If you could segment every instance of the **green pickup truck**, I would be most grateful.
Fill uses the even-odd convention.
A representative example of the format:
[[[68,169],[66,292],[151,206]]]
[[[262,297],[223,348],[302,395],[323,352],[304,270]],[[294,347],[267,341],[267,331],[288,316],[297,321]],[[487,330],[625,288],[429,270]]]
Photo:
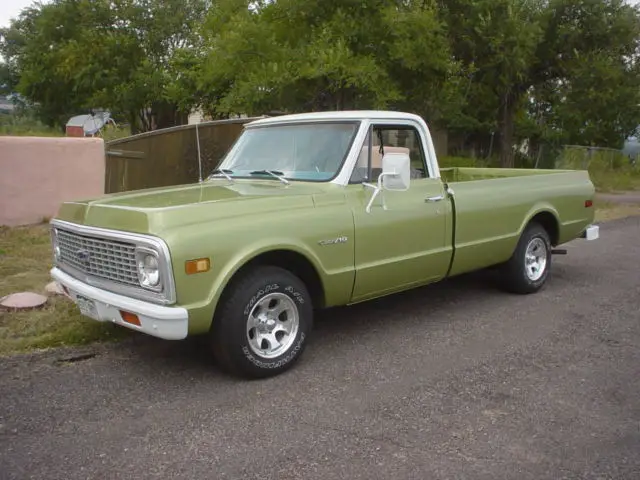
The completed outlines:
[[[439,168],[430,132],[423,118],[412,114],[382,111],[308,113],[264,118],[249,123],[213,173],[201,183],[106,195],[96,199],[63,203],[51,225],[54,264],[51,274],[88,318],[115,323],[163,339],[175,340],[198,334],[208,334],[213,354],[226,371],[246,377],[265,377],[283,372],[298,360],[311,336],[314,310],[357,303],[488,267],[497,267],[508,291],[526,295],[540,290],[548,277],[555,247],[578,238],[597,239],[600,233],[594,221],[594,187],[586,171],[471,168]]]

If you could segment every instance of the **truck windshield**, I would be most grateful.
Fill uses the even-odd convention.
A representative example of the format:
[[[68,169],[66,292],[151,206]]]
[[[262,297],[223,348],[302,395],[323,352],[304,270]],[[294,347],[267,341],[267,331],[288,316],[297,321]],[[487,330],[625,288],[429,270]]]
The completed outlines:
[[[232,177],[252,177],[262,176],[278,180],[268,172],[274,172],[289,180],[328,181],[335,177],[342,166],[358,129],[359,122],[321,122],[323,123],[277,125],[248,128],[241,134],[233,147],[218,166],[217,172],[221,171]]]

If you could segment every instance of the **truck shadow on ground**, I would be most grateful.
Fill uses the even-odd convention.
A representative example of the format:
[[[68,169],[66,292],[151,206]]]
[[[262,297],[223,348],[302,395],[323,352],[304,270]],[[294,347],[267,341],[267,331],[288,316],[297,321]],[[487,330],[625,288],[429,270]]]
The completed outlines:
[[[499,280],[495,272],[490,270],[486,270],[463,275],[433,284],[390,295],[354,305],[317,311],[314,338],[332,334],[334,330],[341,330],[345,328],[365,328],[374,323],[386,323],[391,315],[396,321],[402,321],[402,317],[413,316],[418,316],[425,322],[436,321],[447,307],[455,304],[463,308],[490,296],[504,295],[499,286]]]
[[[391,321],[396,329],[409,329],[433,326],[439,323],[453,321],[446,314],[451,308],[472,310],[487,301],[495,301],[496,297],[508,294],[500,290],[496,272],[489,270],[467,274],[430,285],[345,307],[336,307],[316,312],[313,336],[307,348],[311,355],[314,351],[329,350],[340,339],[351,338],[354,342],[361,341],[363,335],[374,329],[381,329],[387,327]],[[207,336],[193,337],[183,341],[175,342],[166,341],[140,334],[136,334],[122,345],[130,345],[137,362],[156,365],[160,360],[163,368],[182,370],[190,368],[192,373],[204,368],[211,376],[211,368],[218,370],[210,353]]]

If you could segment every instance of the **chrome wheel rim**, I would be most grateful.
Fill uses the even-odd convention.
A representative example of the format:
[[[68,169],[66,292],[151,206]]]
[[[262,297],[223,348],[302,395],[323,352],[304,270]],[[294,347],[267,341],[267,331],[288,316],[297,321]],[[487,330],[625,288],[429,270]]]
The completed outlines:
[[[253,307],[247,318],[247,325],[246,332],[249,345],[252,351],[261,358],[268,359],[277,357],[287,351],[295,340],[299,327],[299,313],[295,302],[288,296],[282,293],[271,293],[261,298]]]
[[[547,265],[547,250],[546,243],[540,238],[535,238],[528,244],[525,255],[525,269],[527,277],[532,281],[537,281],[544,275]]]

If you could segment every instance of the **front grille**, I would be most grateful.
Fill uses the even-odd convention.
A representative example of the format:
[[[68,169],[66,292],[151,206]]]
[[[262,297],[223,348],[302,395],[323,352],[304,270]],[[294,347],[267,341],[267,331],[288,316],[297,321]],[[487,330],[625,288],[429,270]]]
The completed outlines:
[[[139,287],[135,254],[135,245],[130,243],[77,234],[66,230],[57,229],[58,244],[60,249],[60,262],[88,275]]]

